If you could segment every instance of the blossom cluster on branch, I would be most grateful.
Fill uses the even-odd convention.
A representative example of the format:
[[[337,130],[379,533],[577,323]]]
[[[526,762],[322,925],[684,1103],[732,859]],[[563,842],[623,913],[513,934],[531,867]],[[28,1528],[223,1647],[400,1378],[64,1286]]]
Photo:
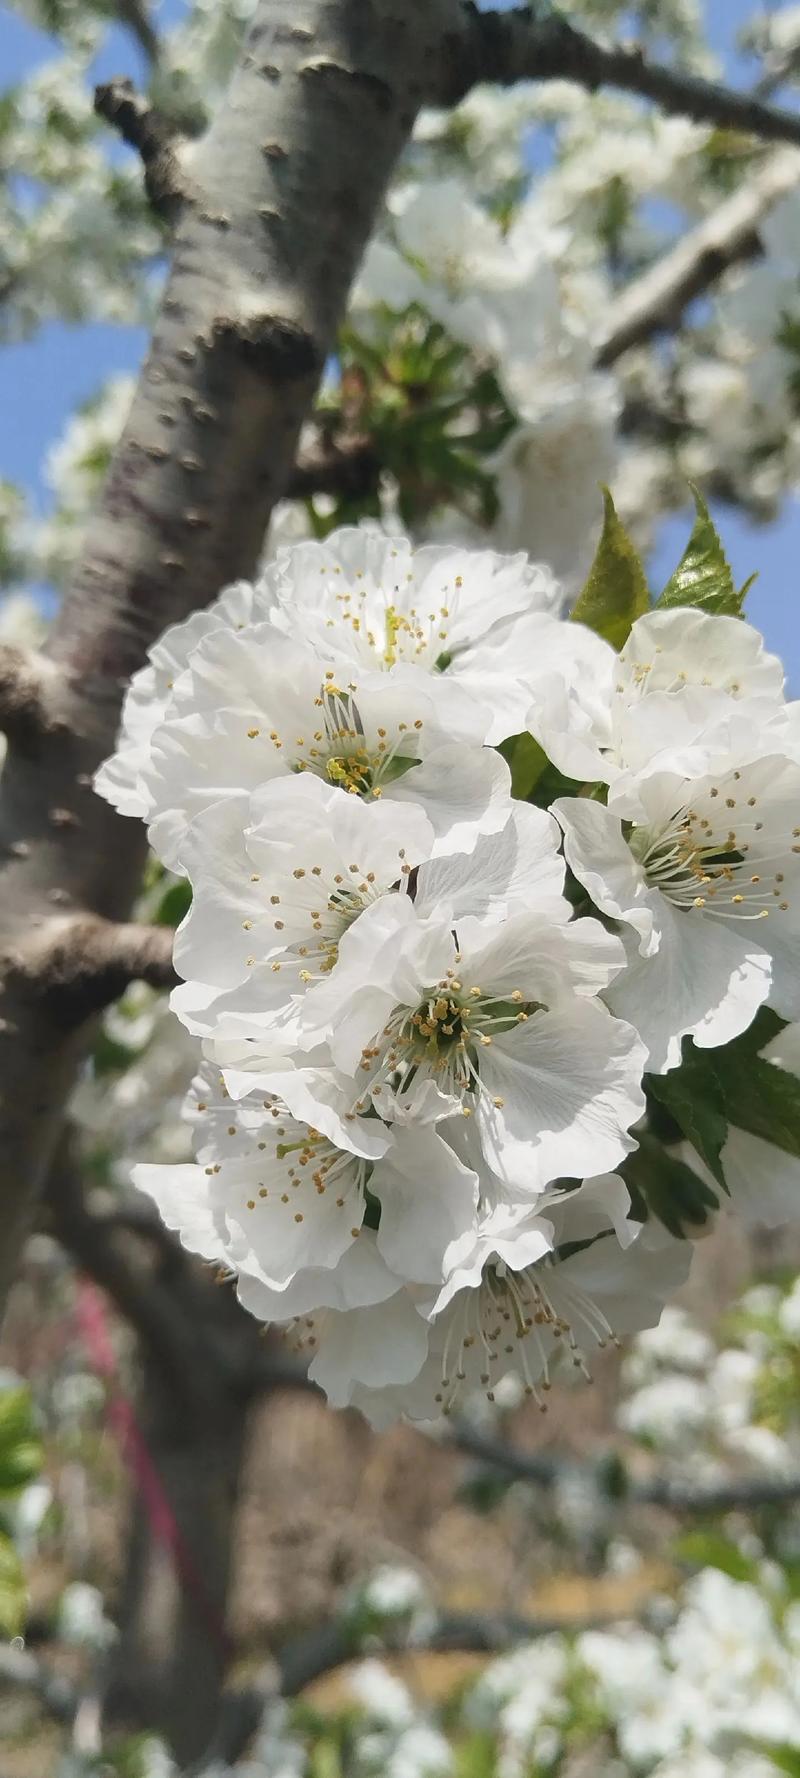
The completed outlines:
[[[745,1218],[782,1221],[796,1185],[799,1122],[792,1022],[799,1019],[800,733],[779,665],[747,622],[703,503],[685,558],[654,609],[636,553],[607,497],[605,527],[591,575],[569,619],[552,571],[525,558],[411,543],[366,526],[281,549],[255,585],[240,583],[161,639],[129,690],[118,751],[99,771],[96,788],[124,814],[146,820],[155,854],[191,884],[192,904],[176,935],[174,1010],[204,1054],[186,1109],[196,1143],[194,1164],[138,1166],[133,1175],[188,1246],[236,1278],[240,1301],[260,1319],[282,1324],[335,1405],[357,1404],[375,1421],[450,1413],[465,1392],[516,1373],[540,1404],[562,1357],[587,1375],[591,1348],[653,1321],[688,1271],[691,1236],[729,1192]],[[756,1146],[767,1151],[768,1193],[759,1192]]]

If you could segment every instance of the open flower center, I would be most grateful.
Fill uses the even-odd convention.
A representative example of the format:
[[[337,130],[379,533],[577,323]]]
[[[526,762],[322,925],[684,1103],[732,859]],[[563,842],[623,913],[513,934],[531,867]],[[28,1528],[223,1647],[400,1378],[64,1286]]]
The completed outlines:
[[[400,581],[385,587],[357,572],[353,584],[342,584],[335,594],[325,626],[331,631],[343,626],[348,633],[348,650],[364,661],[389,668],[402,661],[443,669],[452,659],[453,649],[450,642],[450,627],[454,600],[456,605],[464,581],[460,575],[423,602],[419,594],[413,593],[414,603],[406,602]],[[406,588],[410,591],[415,579],[412,570],[403,573]]]
[[[422,995],[416,1007],[397,1007],[376,1042],[363,1048],[360,1069],[369,1076],[368,1092],[375,1100],[386,1089],[401,1096],[423,1077],[432,1078],[443,1092],[462,1101],[463,1114],[470,1115],[475,1097],[486,1091],[480,1077],[480,1053],[490,1047],[496,1037],[505,1034],[544,1008],[543,1003],[528,1000],[520,989],[500,995],[478,985],[465,985],[453,969]],[[363,1110],[366,1100],[362,1097],[356,1109]],[[494,1098],[493,1104],[500,1109],[504,1101]]]
[[[660,891],[679,910],[704,912],[725,918],[764,919],[773,911],[788,911],[786,871],[792,852],[798,852],[797,839],[800,829],[790,829],[784,836],[760,817],[758,796],[723,795],[723,790],[738,787],[739,772],[733,773],[731,784],[706,790],[693,805],[679,808],[664,828],[634,827],[627,840],[645,875],[649,886]]]
[[[246,1209],[251,1212],[270,1202],[289,1207],[295,1223],[303,1223],[314,1200],[331,1192],[338,1208],[344,1210],[347,1203],[353,1208],[353,1193],[363,1202],[373,1164],[368,1160],[338,1148],[316,1129],[296,1122],[278,1100],[268,1106],[273,1123],[266,1126],[253,1148],[263,1156],[263,1175],[246,1201]]]
[[[318,863],[295,867],[290,894],[274,893],[270,898],[276,935],[286,932],[287,920],[296,933],[298,923],[304,928],[303,937],[288,941],[282,955],[270,964],[274,973],[295,971],[300,984],[305,985],[331,972],[338,961],[339,947],[343,935],[366,908],[397,888],[398,882],[410,876],[412,867],[406,862],[404,848],[399,848],[396,855],[398,863],[393,883],[380,880],[375,871],[364,869],[355,861],[340,870]],[[257,961],[256,957],[248,961],[253,967]]]
[[[583,1292],[565,1278],[557,1260],[548,1257],[519,1272],[512,1272],[500,1261],[487,1268],[478,1289],[465,1289],[455,1300],[442,1356],[441,1381],[435,1399],[445,1415],[453,1411],[466,1383],[478,1382],[492,1402],[495,1383],[510,1370],[519,1371],[527,1394],[544,1410],[544,1397],[551,1387],[550,1368],[553,1359],[563,1351],[574,1367],[591,1380],[582,1343],[601,1349],[615,1337],[601,1309]]]
[[[321,725],[310,738],[296,737],[293,747],[293,769],[298,772],[310,770],[326,781],[366,800],[380,799],[387,785],[395,782],[420,763],[420,743],[424,722],[421,718],[396,724],[393,731],[381,726],[368,734],[354,694],[358,687],[353,684],[344,689],[336,685],[333,673],[329,672],[314,705],[321,711]],[[280,739],[271,734],[273,742]]]

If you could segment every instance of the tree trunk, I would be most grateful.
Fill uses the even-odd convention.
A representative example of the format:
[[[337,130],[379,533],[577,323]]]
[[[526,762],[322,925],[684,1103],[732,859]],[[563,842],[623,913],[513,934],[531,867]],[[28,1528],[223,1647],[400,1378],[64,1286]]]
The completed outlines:
[[[179,1548],[171,1547],[154,1522],[152,1508],[139,1490],[133,1502],[125,1569],[117,1615],[121,1633],[111,1655],[104,1694],[104,1716],[107,1724],[162,1734],[181,1768],[200,1759],[210,1746],[217,1728],[228,1657],[225,1625],[250,1401],[244,1394],[211,1386],[203,1414],[183,1411],[158,1364],[148,1361],[143,1366],[138,1408],[141,1430],[179,1534]]]
[[[120,819],[92,793],[91,776],[113,745],[125,683],[163,628],[208,602],[226,582],[252,571],[273,504],[289,481],[298,435],[332,344],[353,276],[391,172],[463,11],[456,0],[261,0],[230,91],[203,139],[173,149],[170,213],[176,220],[171,274],[131,412],[72,585],[47,647],[47,724],[22,720],[12,697],[6,700],[8,755],[0,789],[0,1152],[0,1303],[6,1291],[61,1129],[64,1105],[85,1047],[91,998],[77,992],[56,950],[76,916],[126,917],[135,893],[145,846],[139,824]]]

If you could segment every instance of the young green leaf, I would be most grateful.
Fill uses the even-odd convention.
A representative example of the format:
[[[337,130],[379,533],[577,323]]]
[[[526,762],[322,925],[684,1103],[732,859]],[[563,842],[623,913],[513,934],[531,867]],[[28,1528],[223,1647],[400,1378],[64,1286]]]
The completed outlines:
[[[605,510],[604,527],[594,562],[585,585],[571,614],[573,620],[583,623],[618,649],[623,646],[635,620],[650,609],[650,595],[644,567],[632,540],[617,514],[610,491],[606,487],[603,491]]]
[[[18,1555],[10,1539],[4,1532],[0,1531],[0,1634],[9,1639],[18,1635],[24,1625],[27,1600],[27,1594],[24,1575]]]
[[[530,733],[522,733],[501,744],[499,749],[509,766],[511,773],[511,794],[515,799],[526,800],[530,797],[547,765],[547,755]]]
[[[6,1388],[0,1395],[0,1495],[12,1494],[29,1483],[37,1474],[41,1466],[41,1450],[34,1428],[30,1394],[24,1387]]]
[[[707,1055],[686,1044],[681,1066],[663,1075],[651,1075],[646,1078],[647,1089],[669,1112],[682,1132],[723,1188],[726,1184],[720,1155],[728,1133],[728,1122],[722,1088]]]
[[[746,587],[737,592],[721,540],[702,495],[694,486],[692,490],[696,511],[696,520],[684,555],[657,602],[657,610],[685,606],[698,608],[710,614],[740,616]]]

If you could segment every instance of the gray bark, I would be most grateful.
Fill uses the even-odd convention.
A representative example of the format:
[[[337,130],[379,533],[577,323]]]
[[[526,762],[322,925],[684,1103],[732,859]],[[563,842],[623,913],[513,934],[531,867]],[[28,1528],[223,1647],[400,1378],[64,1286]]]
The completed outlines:
[[[174,148],[180,177],[171,274],[137,391],[79,566],[48,645],[47,723],[10,721],[8,755],[0,789],[0,1208],[0,1303],[10,1282],[61,1128],[64,1106],[86,1045],[91,998],[57,965],[76,920],[126,918],[144,855],[144,835],[136,823],[122,821],[91,792],[92,773],[113,746],[124,686],[164,627],[210,601],[225,583],[252,571],[272,507],[288,482],[298,439],[387,181],[429,87],[447,31],[461,28],[460,0],[285,0],[262,0],[229,93],[203,139]]]

